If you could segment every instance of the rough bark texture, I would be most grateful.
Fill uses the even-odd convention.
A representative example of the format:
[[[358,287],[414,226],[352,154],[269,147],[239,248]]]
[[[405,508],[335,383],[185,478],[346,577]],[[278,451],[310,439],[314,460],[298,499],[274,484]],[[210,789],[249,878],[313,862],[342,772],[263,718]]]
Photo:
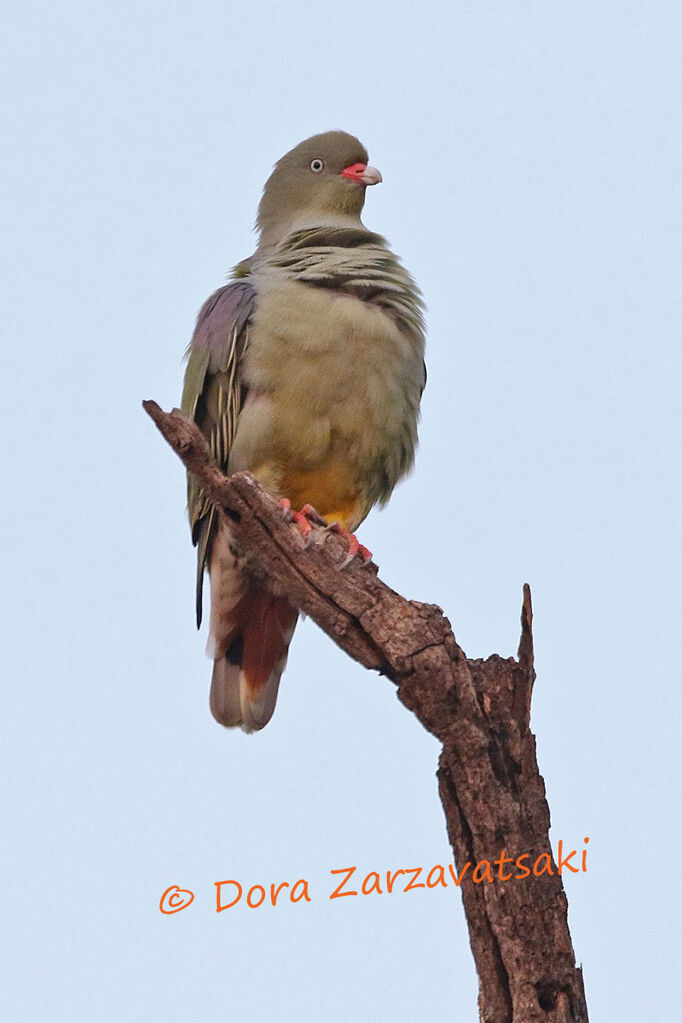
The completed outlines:
[[[530,590],[525,586],[518,660],[493,655],[484,660],[468,660],[456,642],[449,623],[439,607],[405,599],[378,578],[376,566],[355,560],[341,571],[348,550],[343,539],[317,526],[306,543],[279,506],[247,473],[226,478],[217,466],[199,429],[177,410],[167,414],[149,400],[143,406],[187,468],[199,480],[211,499],[237,524],[240,544],[303,612],[310,616],[343,650],[366,667],[381,671],[397,686],[399,698],[443,745],[438,774],[440,793],[458,874],[469,864],[461,889],[479,981],[479,1018],[486,1023],[585,1023],[588,1019],[581,970],[576,964],[567,923],[567,900],[553,860],[548,835],[550,816],[529,722],[534,673]],[[530,866],[542,852],[548,854],[554,872],[506,882],[471,879],[474,865],[486,859],[492,866],[503,850],[509,858],[528,852]]]

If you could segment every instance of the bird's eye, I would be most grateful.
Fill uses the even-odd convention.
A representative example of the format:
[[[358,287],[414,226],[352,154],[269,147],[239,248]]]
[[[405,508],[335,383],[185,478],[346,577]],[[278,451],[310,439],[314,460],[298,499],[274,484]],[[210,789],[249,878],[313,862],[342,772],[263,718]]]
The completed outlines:
[[[324,160],[316,158],[311,161],[310,166],[310,170],[314,173],[319,173],[323,171],[325,167]]]

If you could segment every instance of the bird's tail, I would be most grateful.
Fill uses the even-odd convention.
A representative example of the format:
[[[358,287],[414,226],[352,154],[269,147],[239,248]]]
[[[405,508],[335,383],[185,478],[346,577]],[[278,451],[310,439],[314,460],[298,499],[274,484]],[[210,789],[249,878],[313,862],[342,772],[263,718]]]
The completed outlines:
[[[268,722],[274,711],[280,679],[286,663],[289,645],[298,616],[286,597],[273,595],[262,588],[251,587],[233,608],[229,623],[230,631],[225,641],[216,648],[211,688],[210,706],[214,719],[226,726],[240,726],[246,732],[262,729]]]

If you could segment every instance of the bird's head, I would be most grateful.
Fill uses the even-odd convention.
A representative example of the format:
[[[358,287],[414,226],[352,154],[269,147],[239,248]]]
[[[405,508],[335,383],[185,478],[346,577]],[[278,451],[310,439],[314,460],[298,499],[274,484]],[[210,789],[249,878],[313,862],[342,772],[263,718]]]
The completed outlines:
[[[376,168],[369,166],[367,152],[357,138],[342,131],[332,131],[316,135],[300,143],[279,160],[265,185],[258,212],[257,227],[261,233],[261,244],[274,244],[294,227],[353,220],[358,223],[364,203],[366,187],[381,182],[382,176]]]

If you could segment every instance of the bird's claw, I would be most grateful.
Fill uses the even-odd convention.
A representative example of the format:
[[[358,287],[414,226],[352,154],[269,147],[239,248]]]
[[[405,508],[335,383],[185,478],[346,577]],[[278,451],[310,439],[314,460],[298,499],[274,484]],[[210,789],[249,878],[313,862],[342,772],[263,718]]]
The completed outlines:
[[[311,522],[323,527],[326,527],[327,523],[326,521],[311,504],[305,504],[301,509],[299,514],[303,515]]]
[[[314,541],[313,531],[311,523],[318,525],[326,525],[325,521],[319,514],[313,506],[309,504],[304,505],[299,512],[291,508],[291,502],[286,498],[281,498],[278,503],[283,510],[286,521],[294,523],[299,529],[302,535],[306,540],[306,547]]]
[[[337,522],[328,523],[311,504],[306,504],[298,511],[292,509],[290,501],[286,498],[281,498],[279,502],[287,522],[293,522],[299,529],[304,539],[304,549],[308,549],[314,544],[321,541],[327,532],[333,532],[339,535],[347,541],[348,547],[347,555],[340,567],[341,571],[358,557],[362,559],[362,564],[369,564],[373,558],[370,550],[360,543],[355,535],[349,532]],[[322,526],[322,530],[313,530],[313,525]]]
[[[348,544],[348,552],[346,557],[339,568],[344,569],[359,556],[362,560],[363,565],[371,562],[372,558],[372,552],[366,547],[360,543],[355,535],[349,532],[337,522],[333,522],[326,527],[329,531],[336,533],[344,538]]]

